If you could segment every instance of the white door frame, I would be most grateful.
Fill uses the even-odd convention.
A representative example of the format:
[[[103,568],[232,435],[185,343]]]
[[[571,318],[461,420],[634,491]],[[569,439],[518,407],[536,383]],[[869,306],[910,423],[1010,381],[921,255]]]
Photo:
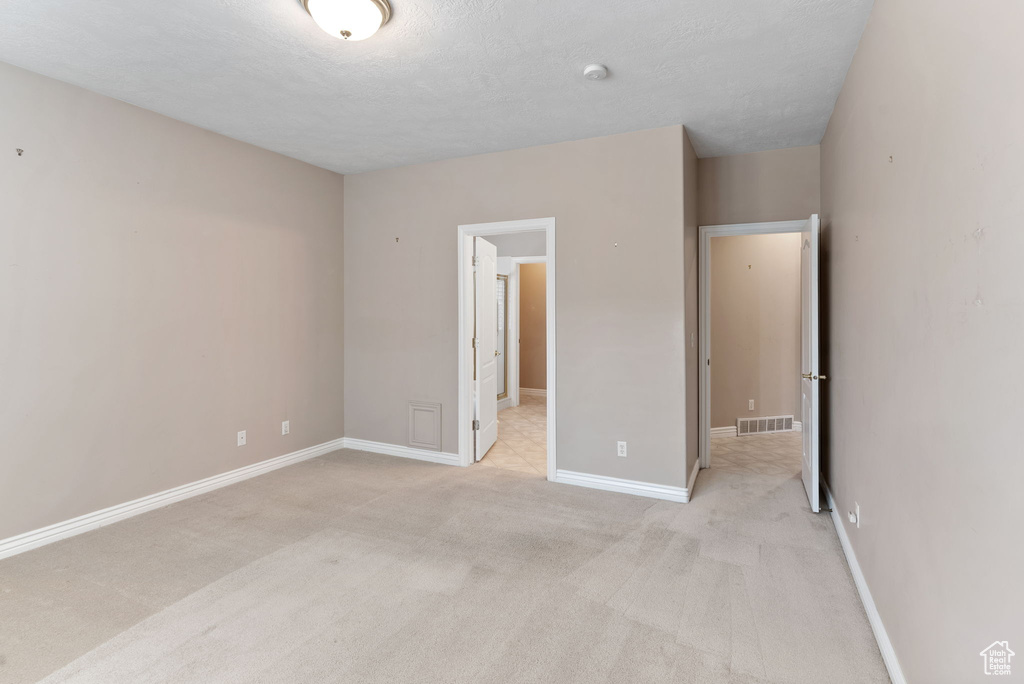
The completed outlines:
[[[509,390],[510,406],[514,407],[520,405],[519,379],[520,357],[520,265],[525,264],[546,263],[548,258],[539,256],[530,256],[528,257],[511,257],[512,267],[512,273],[510,279],[510,297],[509,301],[510,313],[510,320],[515,322],[509,326],[510,337],[514,340],[508,345],[511,352],[509,360]]]
[[[467,237],[497,235],[511,233],[546,232],[546,265],[547,415],[547,479],[554,482],[556,470],[556,398],[555,289],[556,279],[555,234],[556,222],[554,217],[545,218],[465,225],[458,226],[458,290],[459,324],[458,348],[459,366],[459,451],[460,465],[469,467],[473,462],[472,405],[473,379],[473,360],[468,340],[472,338],[472,316],[468,315],[467,301],[472,302],[472,285],[467,283],[465,264],[466,252],[465,243]]]
[[[699,309],[700,356],[699,393],[699,442],[700,468],[710,468],[711,402],[710,381],[711,300],[710,281],[710,252],[711,238],[718,237],[802,232],[806,228],[807,218],[802,220],[705,226],[699,226],[699,256],[698,260],[700,304]]]

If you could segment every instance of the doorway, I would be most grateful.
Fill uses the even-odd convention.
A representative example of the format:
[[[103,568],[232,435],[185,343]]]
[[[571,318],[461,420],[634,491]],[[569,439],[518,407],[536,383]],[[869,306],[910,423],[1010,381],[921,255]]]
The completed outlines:
[[[721,467],[753,472],[784,473],[799,469],[812,511],[820,511],[819,386],[825,376],[818,373],[818,257],[819,226],[817,214],[807,220],[701,227],[699,268],[700,290],[700,466],[709,468],[717,451]],[[778,284],[752,270],[759,258],[774,258],[764,253],[752,252],[749,241],[734,241],[742,236],[762,236],[758,248],[793,249],[784,258],[799,259],[788,266],[794,281],[782,285],[778,294],[765,293]],[[741,316],[728,319],[720,310],[725,303],[740,310]],[[713,255],[712,241],[719,240],[719,250]],[[754,353],[755,359],[745,367],[747,355]],[[775,386],[760,388],[762,378]]]
[[[490,465],[503,461],[513,463],[513,457],[499,458],[499,452],[506,455],[514,443],[524,458],[531,457],[522,464],[553,481],[556,472],[555,331],[555,218],[548,218],[458,226],[459,317],[459,463],[465,467],[483,461],[488,452],[492,453]],[[520,384],[523,363],[521,310],[524,269],[543,269],[542,313],[543,389]],[[538,244],[543,254],[525,254],[515,245]],[[536,366],[536,353],[526,360]]]

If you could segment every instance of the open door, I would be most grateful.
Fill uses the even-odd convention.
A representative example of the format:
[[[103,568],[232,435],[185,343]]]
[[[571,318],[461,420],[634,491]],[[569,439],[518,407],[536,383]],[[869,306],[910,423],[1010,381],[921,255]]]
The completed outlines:
[[[802,435],[802,480],[813,512],[820,512],[820,381],[826,377],[819,374],[819,236],[820,232],[818,215],[812,215],[801,234],[801,291],[802,313],[801,317],[802,333],[801,355]]]
[[[473,347],[474,351],[474,404],[475,460],[480,461],[497,439],[497,379],[498,363],[496,291],[497,271],[497,260],[496,247],[481,237],[474,237],[474,302],[475,318]]]

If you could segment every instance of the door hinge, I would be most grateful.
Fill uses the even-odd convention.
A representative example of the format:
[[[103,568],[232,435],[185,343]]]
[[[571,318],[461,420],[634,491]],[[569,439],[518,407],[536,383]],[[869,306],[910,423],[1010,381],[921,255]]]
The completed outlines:
[[[472,260],[472,265],[475,266],[479,265],[480,258],[478,256],[474,256]]]
[[[479,420],[473,420],[472,427],[473,431],[478,431],[480,428],[480,424]]]
[[[478,338],[474,338],[476,337],[472,338],[472,348],[475,349],[477,348]]]

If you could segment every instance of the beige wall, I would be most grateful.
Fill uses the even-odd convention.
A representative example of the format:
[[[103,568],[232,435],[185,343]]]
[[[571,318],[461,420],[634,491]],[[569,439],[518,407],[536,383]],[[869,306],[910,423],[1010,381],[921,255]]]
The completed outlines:
[[[800,279],[801,239],[798,233],[718,237],[711,238],[711,427],[735,426],[737,417],[792,415],[800,421],[801,303]],[[749,399],[755,400],[755,410],[748,410]]]
[[[345,228],[347,436],[396,444],[407,444],[407,401],[415,399],[440,402],[443,407],[443,450],[458,449],[457,418],[458,374],[457,225],[552,216],[557,220],[558,467],[564,469],[680,486],[685,484],[683,200],[683,129],[673,127],[346,176]],[[616,457],[617,440],[629,442],[629,459]]]
[[[546,264],[520,264],[520,327],[519,386],[523,388],[546,389]]]
[[[1024,548],[1021,528],[1024,512],[1020,393],[1024,369],[1024,299],[1020,263],[1024,250],[1024,126],[1024,50],[1018,33],[1024,22],[1024,5],[1016,2],[963,3],[952,0],[879,0],[875,5],[822,143],[822,191],[830,358],[825,361],[831,428],[825,469],[845,527],[908,681],[941,684],[986,681],[979,652],[997,638],[1024,654]],[[861,505],[861,528],[844,522],[855,501]],[[1018,654],[1012,669],[1024,670]]]
[[[542,231],[517,233],[488,236],[487,241],[495,245],[499,257],[521,257],[534,256],[543,257],[546,253],[546,233]]]
[[[820,197],[819,146],[807,146],[723,157],[702,159],[698,161],[699,189],[698,213],[700,225],[714,225],[803,219],[820,210]]]
[[[0,140],[0,206],[0,539],[343,436],[342,177],[1,63]],[[249,445],[236,448],[236,431],[247,429]],[[279,435],[283,419],[291,419],[291,435]]]
[[[683,136],[684,269],[685,333],[686,351],[685,355],[686,433],[686,473],[691,473],[699,455],[698,449],[700,428],[699,417],[699,382],[700,362],[698,341],[699,335],[698,282],[699,278],[698,263],[699,224],[698,219],[698,158],[684,127]]]

